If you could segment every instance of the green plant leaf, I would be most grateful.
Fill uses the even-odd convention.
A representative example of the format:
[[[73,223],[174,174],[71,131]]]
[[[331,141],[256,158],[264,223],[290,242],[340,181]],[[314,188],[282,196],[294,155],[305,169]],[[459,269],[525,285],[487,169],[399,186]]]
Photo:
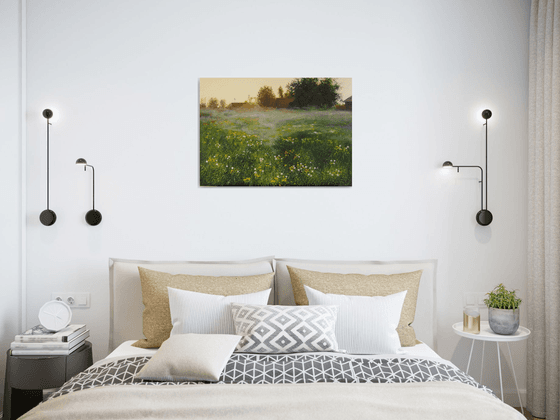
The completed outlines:
[[[488,298],[484,299],[484,303],[490,308],[503,309],[517,309],[523,300],[517,297],[515,290],[507,290],[504,285],[501,283],[494,288],[491,292],[487,293]]]

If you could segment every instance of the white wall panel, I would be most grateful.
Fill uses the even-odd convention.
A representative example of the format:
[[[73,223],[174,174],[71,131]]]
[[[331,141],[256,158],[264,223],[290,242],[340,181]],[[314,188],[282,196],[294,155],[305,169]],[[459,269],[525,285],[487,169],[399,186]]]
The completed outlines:
[[[22,104],[20,99],[21,77],[21,45],[20,31],[21,25],[20,2],[16,0],[0,1],[0,201],[0,260],[2,271],[0,278],[0,412],[2,409],[6,359],[6,352],[21,326],[21,295],[22,221],[22,182],[21,178],[22,158],[21,150]]]

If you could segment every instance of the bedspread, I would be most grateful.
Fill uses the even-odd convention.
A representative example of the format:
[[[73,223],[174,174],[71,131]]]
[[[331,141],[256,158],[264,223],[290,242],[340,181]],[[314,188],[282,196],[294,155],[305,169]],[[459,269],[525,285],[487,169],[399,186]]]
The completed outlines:
[[[402,383],[444,381],[460,382],[493,394],[490,389],[477,383],[474,379],[451,364],[430,359],[398,357],[386,358],[369,358],[336,354],[311,354],[265,355],[236,353],[232,355],[220,377],[219,384],[282,384],[334,382],[343,383]],[[134,379],[134,375],[149,361],[150,357],[132,357],[110,362],[100,366],[90,368],[74,377],[52,395],[51,399],[83,389],[113,385],[147,385],[165,386],[198,384],[195,382],[153,382]]]

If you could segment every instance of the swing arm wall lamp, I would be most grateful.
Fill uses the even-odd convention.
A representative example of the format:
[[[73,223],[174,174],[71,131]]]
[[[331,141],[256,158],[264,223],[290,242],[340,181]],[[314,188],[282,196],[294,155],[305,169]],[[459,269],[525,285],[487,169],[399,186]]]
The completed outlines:
[[[488,226],[493,220],[493,214],[487,209],[488,199],[488,127],[488,119],[492,117],[492,112],[487,109],[482,112],[482,116],[485,120],[484,126],[486,127],[486,178],[484,178],[484,171],[482,167],[477,165],[453,165],[453,163],[449,161],[445,161],[442,166],[444,169],[457,168],[458,173],[460,168],[479,168],[481,172],[481,178],[479,182],[481,189],[481,210],[476,214],[476,222],[482,226]],[[484,205],[484,189],[486,192],[486,208]]]
[[[101,213],[95,209],[95,171],[93,166],[88,164],[86,160],[82,158],[80,158],[76,160],[76,165],[83,165],[85,172],[87,167],[90,167],[92,170],[93,191],[92,204],[92,210],[90,210],[86,213],[85,218],[86,222],[91,226],[95,226],[101,223],[102,217]]]

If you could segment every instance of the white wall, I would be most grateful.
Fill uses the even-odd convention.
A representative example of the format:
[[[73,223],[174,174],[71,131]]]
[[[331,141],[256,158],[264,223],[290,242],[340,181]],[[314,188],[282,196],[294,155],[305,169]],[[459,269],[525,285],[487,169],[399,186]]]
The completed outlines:
[[[527,221],[527,120],[529,0],[473,1],[327,1],[305,0],[277,2],[229,1],[28,1],[27,31],[27,215],[28,325],[35,325],[38,308],[56,291],[86,291],[92,294],[91,310],[74,310],[75,320],[90,325],[96,360],[105,356],[108,337],[108,258],[163,259],[237,259],[269,255],[321,259],[439,259],[438,300],[439,353],[465,369],[469,343],[452,334],[451,324],[461,319],[462,292],[486,292],[501,281],[525,294]],[[356,102],[353,113],[353,186],[349,188],[199,188],[198,183],[198,77],[295,77],[312,76],[352,77]],[[479,205],[478,173],[466,171],[447,177],[441,176],[441,163],[448,159],[457,164],[482,164],[484,159],[484,130],[480,113],[486,106],[495,113],[489,123],[489,207],[496,220],[484,229],[473,220]],[[47,105],[58,109],[60,117],[51,130],[51,208],[59,215],[56,225],[47,228],[39,224],[38,216],[45,207],[45,121],[40,113]],[[104,214],[101,226],[89,227],[82,218],[91,205],[91,177],[73,164],[81,156],[96,167],[96,207]],[[525,389],[525,343],[512,346],[519,380]],[[506,389],[515,389],[508,370]],[[489,371],[484,382],[497,386]]]
[[[21,199],[22,184],[21,179],[21,111],[20,92],[21,80],[20,53],[21,49],[20,38],[20,8],[17,1],[0,1],[0,8],[0,137],[0,261],[2,269],[0,280],[0,411],[2,411],[6,356],[6,352],[14,336],[20,330],[21,299],[20,295],[22,274],[20,269],[22,252],[21,233],[22,222]]]

